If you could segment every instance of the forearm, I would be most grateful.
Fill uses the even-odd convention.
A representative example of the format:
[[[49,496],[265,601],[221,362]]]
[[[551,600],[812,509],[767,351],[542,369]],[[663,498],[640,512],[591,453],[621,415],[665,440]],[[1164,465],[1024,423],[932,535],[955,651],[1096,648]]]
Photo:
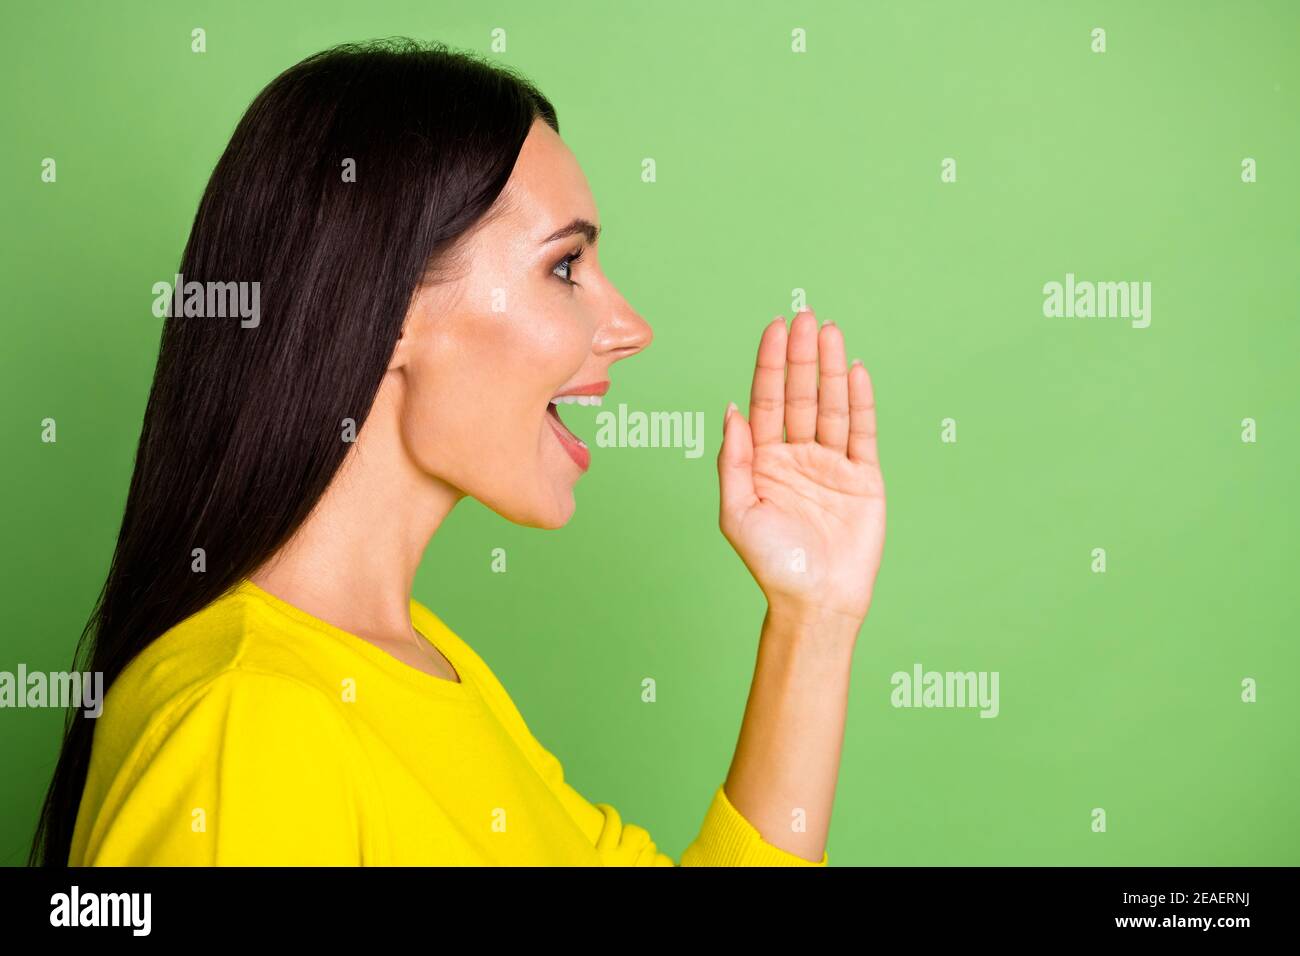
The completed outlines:
[[[820,861],[825,850],[843,742],[852,655],[861,621],[843,616],[768,608],[762,627],[755,671],[735,753],[724,787],[733,805],[750,821],[768,843],[809,860]],[[796,822],[803,819],[803,830],[796,829]]]

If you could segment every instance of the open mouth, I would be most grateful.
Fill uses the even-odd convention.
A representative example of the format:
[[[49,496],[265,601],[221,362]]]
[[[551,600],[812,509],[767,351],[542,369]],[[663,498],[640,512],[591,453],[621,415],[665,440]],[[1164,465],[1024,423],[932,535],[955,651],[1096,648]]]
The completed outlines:
[[[602,382],[594,385],[584,386],[553,397],[547,407],[547,415],[553,430],[565,451],[580,469],[586,471],[590,464],[590,453],[588,445],[567,427],[561,418],[557,406],[563,404],[602,405],[602,395],[608,390],[609,382]]]

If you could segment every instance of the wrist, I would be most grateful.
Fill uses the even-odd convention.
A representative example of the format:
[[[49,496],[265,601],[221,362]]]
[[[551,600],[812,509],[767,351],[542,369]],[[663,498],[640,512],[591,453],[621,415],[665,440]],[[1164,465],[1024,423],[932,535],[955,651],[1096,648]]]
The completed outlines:
[[[764,634],[770,632],[802,641],[815,642],[820,646],[829,647],[845,646],[850,648],[855,644],[866,614],[857,614],[826,607],[795,602],[769,600],[764,626]]]

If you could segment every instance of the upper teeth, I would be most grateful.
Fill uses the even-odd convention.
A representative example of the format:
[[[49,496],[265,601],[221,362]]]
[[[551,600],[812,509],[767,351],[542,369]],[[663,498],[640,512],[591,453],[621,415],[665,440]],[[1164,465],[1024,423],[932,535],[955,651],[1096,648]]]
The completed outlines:
[[[552,400],[552,404],[569,404],[592,405],[602,405],[602,397],[597,395],[584,396],[574,395],[556,397]]]

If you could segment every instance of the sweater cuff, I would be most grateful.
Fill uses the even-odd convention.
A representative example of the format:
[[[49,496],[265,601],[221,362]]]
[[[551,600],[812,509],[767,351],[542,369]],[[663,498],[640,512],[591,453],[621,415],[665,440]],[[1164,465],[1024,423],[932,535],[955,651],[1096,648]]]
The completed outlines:
[[[811,867],[828,866],[828,851],[824,851],[822,860],[815,862],[785,851],[765,841],[759,832],[733,805],[725,792],[724,786],[720,785],[714,795],[698,837],[685,851],[682,858],[682,866]]]

